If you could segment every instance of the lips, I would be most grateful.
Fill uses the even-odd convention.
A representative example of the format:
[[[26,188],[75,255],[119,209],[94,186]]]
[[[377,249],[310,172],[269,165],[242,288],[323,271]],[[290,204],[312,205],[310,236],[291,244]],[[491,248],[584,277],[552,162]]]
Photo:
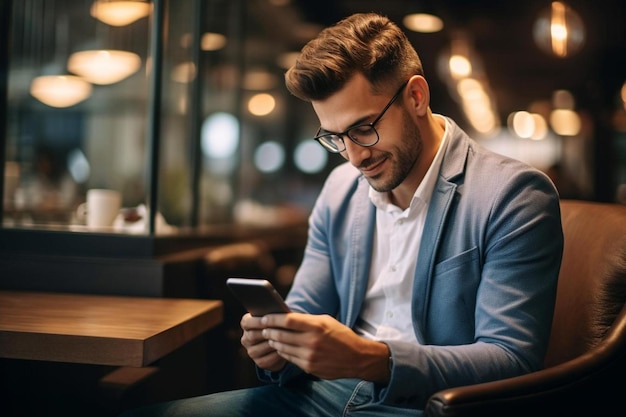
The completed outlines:
[[[372,177],[378,174],[382,171],[386,158],[384,158],[379,161],[368,165],[359,167],[360,170],[363,175],[370,177]]]

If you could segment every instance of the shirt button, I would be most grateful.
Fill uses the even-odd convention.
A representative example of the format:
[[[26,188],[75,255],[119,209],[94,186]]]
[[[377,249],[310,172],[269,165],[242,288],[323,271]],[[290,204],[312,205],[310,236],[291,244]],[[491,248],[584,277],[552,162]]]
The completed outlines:
[[[392,311],[387,311],[386,313],[386,317],[390,319],[393,318],[394,315]]]
[[[396,266],[393,266],[390,268],[392,272],[396,272],[397,270]]]

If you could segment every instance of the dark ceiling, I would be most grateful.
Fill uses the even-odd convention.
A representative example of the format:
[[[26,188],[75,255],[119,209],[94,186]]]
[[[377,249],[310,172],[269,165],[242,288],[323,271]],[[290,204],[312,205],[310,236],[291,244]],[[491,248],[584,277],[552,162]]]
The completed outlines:
[[[458,110],[437,74],[436,62],[441,50],[447,46],[454,31],[461,30],[469,34],[482,61],[501,117],[505,118],[512,111],[525,109],[535,100],[549,100],[556,89],[568,89],[575,94],[577,108],[598,112],[611,107],[616,103],[618,91],[626,79],[626,2],[622,0],[567,0],[568,4],[579,14],[585,25],[587,38],[582,50],[570,58],[557,58],[546,54],[537,47],[532,38],[532,26],[539,12],[551,4],[546,0],[527,0],[523,2],[500,0],[443,0],[427,2],[430,7],[445,19],[444,31],[432,34],[407,33],[421,57],[433,92],[432,106],[434,111],[445,112],[453,116]],[[418,5],[419,1],[395,0],[297,0],[304,21],[326,25],[355,12],[375,11],[386,15],[400,24],[405,13]]]
[[[532,37],[532,26],[539,12],[550,5],[550,0],[527,0],[523,2],[504,0],[434,0],[425,3],[445,20],[444,30],[438,33],[424,34],[406,31],[421,57],[432,92],[432,107],[434,111],[447,114],[458,119],[462,116],[443,79],[438,75],[437,62],[442,50],[450,44],[452,34],[460,30],[469,35],[482,62],[502,123],[510,112],[525,109],[536,100],[549,100],[555,89],[568,89],[574,93],[577,108],[595,112],[597,118],[615,106],[619,89],[626,79],[626,0],[567,0],[568,4],[577,11],[585,24],[587,37],[584,47],[577,55],[564,59],[553,57],[541,51],[535,44]],[[246,27],[249,45],[246,52],[254,57],[248,62],[261,61],[274,63],[277,53],[301,48],[304,41],[293,34],[310,24],[319,29],[353,13],[375,11],[386,15],[401,25],[402,18],[408,11],[419,11],[419,0],[292,0],[289,7],[275,7],[277,0],[214,0],[206,3],[207,26],[219,28],[231,24],[233,20],[226,11],[238,4],[244,5],[258,28]],[[89,37],[94,28],[93,21],[87,18],[90,1],[56,0],[57,9],[71,12],[70,18],[72,34],[70,41],[82,42]],[[29,20],[36,33],[48,33],[39,48],[51,55],[61,52],[55,46],[46,44],[55,42],[54,30],[45,30],[55,23],[54,19]],[[137,35],[147,31],[147,19],[128,27],[114,30],[136,43]],[[190,1],[170,6],[173,13],[189,13]],[[30,10],[26,5],[31,3],[14,2],[16,10]],[[39,4],[37,17],[45,16],[44,11]],[[68,7],[79,3],[82,7]]]

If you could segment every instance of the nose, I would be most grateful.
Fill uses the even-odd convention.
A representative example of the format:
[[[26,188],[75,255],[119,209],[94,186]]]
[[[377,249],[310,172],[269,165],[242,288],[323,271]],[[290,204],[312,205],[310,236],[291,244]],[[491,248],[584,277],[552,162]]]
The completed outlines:
[[[371,155],[371,151],[369,147],[364,147],[359,145],[355,143],[347,137],[343,137],[344,141],[345,149],[341,154],[345,159],[349,161],[352,165],[356,167],[360,166],[362,161],[370,157]]]

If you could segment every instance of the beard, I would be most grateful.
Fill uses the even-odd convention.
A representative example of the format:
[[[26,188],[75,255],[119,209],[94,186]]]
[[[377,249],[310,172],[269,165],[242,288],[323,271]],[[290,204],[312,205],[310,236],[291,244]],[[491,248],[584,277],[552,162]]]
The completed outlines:
[[[423,143],[420,130],[411,119],[404,109],[403,111],[403,123],[401,135],[404,139],[389,152],[385,152],[374,160],[370,159],[363,162],[364,166],[376,164],[379,161],[386,159],[391,163],[391,168],[373,177],[366,177],[367,181],[373,189],[381,193],[391,191],[397,187],[406,179],[418,160],[423,151]]]

